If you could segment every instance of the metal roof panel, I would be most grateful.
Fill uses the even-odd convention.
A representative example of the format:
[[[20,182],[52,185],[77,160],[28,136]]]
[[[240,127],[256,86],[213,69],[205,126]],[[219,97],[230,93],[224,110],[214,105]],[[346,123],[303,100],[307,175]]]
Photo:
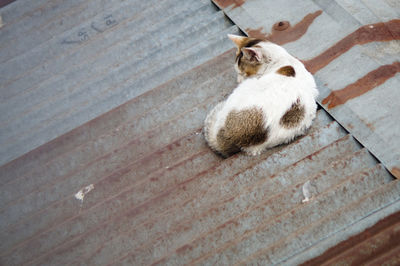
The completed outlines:
[[[316,77],[320,91],[319,103],[331,114],[351,133],[376,156],[380,159],[391,172],[396,175],[400,166],[400,143],[395,142],[399,139],[398,120],[400,112],[398,102],[400,95],[397,89],[400,85],[397,74],[400,70],[400,23],[399,16],[400,10],[391,8],[388,4],[375,1],[356,2],[342,1],[282,1],[278,2],[264,1],[241,1],[241,5],[233,5],[231,1],[215,0],[214,2],[243,30],[251,36],[263,37],[283,45],[292,53],[303,60],[306,66]],[[280,21],[289,21],[292,26],[284,30],[274,29],[273,25]],[[294,36],[294,31],[302,31],[298,39],[286,39],[279,36]],[[307,24],[303,24],[311,14],[316,14]]]
[[[373,155],[323,109],[319,110],[312,127],[307,134],[286,145],[280,145],[256,157],[237,154],[227,159],[220,158],[207,147],[202,133],[203,121],[213,106],[226,97],[236,86],[236,74],[233,67],[235,52],[225,33],[239,33],[239,29],[208,0],[177,1],[173,0],[151,1],[76,1],[68,2],[55,0],[31,1],[19,0],[0,10],[7,23],[0,30],[0,37],[7,41],[0,49],[11,53],[0,55],[11,63],[0,65],[8,80],[7,85],[2,79],[0,110],[7,112],[0,117],[0,124],[9,130],[1,131],[0,204],[0,264],[12,265],[19,264],[48,265],[61,264],[90,265],[125,264],[175,264],[265,261],[286,264],[298,264],[321,254],[330,247],[368,227],[384,216],[399,210],[399,184]],[[334,23],[333,28],[367,18],[371,12],[377,16],[389,16],[393,12],[368,7],[359,11],[357,19],[342,13],[335,18],[337,10],[357,10],[348,2],[302,2],[311,9],[306,10],[297,2],[291,1],[294,10],[300,14],[291,20],[290,36],[275,32],[274,39],[283,42],[296,56],[309,54],[307,60],[312,59],[313,51],[295,45],[320,28],[319,18]],[[360,52],[366,57],[357,60],[372,72],[377,65],[392,64],[390,52],[397,53],[392,41],[389,46],[384,43],[355,46],[340,57],[352,62],[351,53]],[[346,86],[356,79],[332,79],[326,69],[338,76],[353,69],[342,69],[334,60],[318,72],[336,86]],[[370,130],[345,103],[340,115],[345,117],[339,123],[354,123],[367,129],[363,134],[373,140]],[[91,29],[88,39],[63,46],[84,29]],[[238,10],[249,3],[241,0],[230,1]],[[256,27],[252,32],[261,36],[268,31]],[[102,32],[99,21],[111,27]],[[10,40],[24,41],[14,48]],[[318,78],[319,88],[324,93],[324,83]],[[262,12],[254,5],[252,12]],[[381,132],[388,138],[392,132]],[[354,24],[348,31],[358,29]],[[322,4],[327,11],[320,11]],[[328,33],[325,40],[332,40]]]

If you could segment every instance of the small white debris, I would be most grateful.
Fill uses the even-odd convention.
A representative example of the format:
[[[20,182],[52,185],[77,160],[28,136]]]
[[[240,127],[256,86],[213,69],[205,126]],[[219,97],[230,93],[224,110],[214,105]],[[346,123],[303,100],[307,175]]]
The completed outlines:
[[[370,25],[369,28],[371,28],[371,29],[375,27],[372,25]]]
[[[306,203],[306,202],[310,201],[310,198],[306,198],[302,200],[302,203]]]
[[[312,196],[310,192],[311,186],[310,180],[309,180],[303,184],[302,189],[303,194],[304,198],[302,201],[302,203],[306,203],[306,202],[310,201],[310,200]]]
[[[82,189],[78,192],[75,194],[75,198],[81,201],[82,202],[83,202],[85,195],[90,192],[90,191],[94,189],[94,185],[92,184],[89,185]]]

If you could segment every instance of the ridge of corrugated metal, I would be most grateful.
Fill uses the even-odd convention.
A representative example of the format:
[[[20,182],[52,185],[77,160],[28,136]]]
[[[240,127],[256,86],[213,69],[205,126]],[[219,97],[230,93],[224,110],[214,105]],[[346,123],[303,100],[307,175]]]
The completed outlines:
[[[2,104],[8,104],[10,115],[26,119],[13,129],[16,135],[26,123],[27,137],[19,147],[7,151],[2,147],[3,154],[12,154],[5,158],[19,157],[0,167],[0,263],[6,265],[79,265],[214,264],[229,265],[237,263],[280,264],[296,264],[316,256],[338,242],[376,222],[384,211],[387,215],[400,210],[400,184],[379,162],[324,110],[320,110],[308,134],[287,145],[281,145],[257,157],[248,157],[240,153],[225,160],[217,156],[207,147],[201,130],[206,113],[218,102],[226,97],[236,85],[236,75],[233,66],[235,50],[225,34],[239,32],[209,1],[191,1],[165,0],[152,7],[155,1],[67,1],[51,0],[29,1],[19,0],[0,10],[7,25],[0,30],[0,39],[5,40],[0,49],[11,53],[1,55],[1,70],[10,80],[1,86]],[[53,119],[39,130],[30,132],[30,127],[48,111]],[[52,115],[63,112],[65,107],[77,108],[80,102],[87,102],[91,107],[78,108],[63,118]],[[103,83],[116,85],[109,94],[92,87]],[[303,204],[303,186],[307,182],[313,198]],[[20,100],[29,111],[34,105],[43,110],[27,117]],[[58,130],[41,137],[41,142],[32,141],[51,127]],[[67,87],[78,82],[74,90],[56,89],[64,81]],[[74,59],[91,57],[80,64],[74,64]],[[66,44],[75,46],[61,51],[56,50]],[[82,39],[68,39],[74,34]]]

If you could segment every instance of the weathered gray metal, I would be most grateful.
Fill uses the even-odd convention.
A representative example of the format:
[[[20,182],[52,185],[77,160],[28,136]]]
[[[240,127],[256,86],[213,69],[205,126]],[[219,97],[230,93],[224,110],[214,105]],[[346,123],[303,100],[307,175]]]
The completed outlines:
[[[27,29],[28,33],[22,34],[28,41],[17,40],[18,44],[24,45],[22,49],[27,52],[11,58],[5,57],[0,67],[1,83],[1,113],[0,152],[0,162],[4,163],[20,155],[133,98],[183,72],[204,62],[228,49],[231,44],[226,38],[226,33],[237,33],[237,29],[232,25],[206,1],[188,2],[178,5],[173,0],[164,0],[153,7],[151,1],[123,2],[113,6],[110,10],[103,11],[89,18],[85,16],[79,17],[80,12],[87,13],[85,9],[79,11],[77,20],[79,24],[65,31],[63,27],[58,28],[58,35],[48,40],[44,39],[38,43],[29,41],[39,34],[33,29]],[[17,46],[6,47],[8,34],[0,34],[0,40],[5,39],[4,51],[16,49],[16,54],[21,52]],[[1,32],[14,27],[15,23],[8,26],[6,20]],[[57,21],[62,21],[66,18],[57,17]],[[180,23],[185,19],[188,24]],[[150,36],[159,36],[155,40]],[[10,53],[1,53],[5,56]]]
[[[382,218],[400,209],[399,180],[395,180],[385,168],[336,121],[324,109],[320,110],[308,134],[287,145],[281,145],[255,158],[239,154],[224,160],[217,156],[207,147],[202,134],[203,121],[207,113],[236,87],[236,76],[233,66],[235,50],[225,33],[238,33],[238,29],[210,2],[201,0],[125,1],[70,1],[48,0],[32,1],[18,0],[0,11],[8,24],[0,30],[0,38],[7,40],[0,51],[10,51],[10,55],[0,54],[9,64],[8,70],[2,63],[1,68],[8,80],[1,80],[1,110],[7,112],[0,119],[10,132],[1,131],[2,141],[14,137],[15,141],[2,146],[3,162],[18,157],[0,168],[0,265],[34,265],[72,264],[77,265],[128,265],[157,264],[178,265],[194,263],[204,264],[265,263],[298,264],[316,256],[335,244]],[[90,39],[74,43],[67,38],[87,27],[92,29]],[[314,12],[296,30],[298,35],[322,14]],[[310,201],[304,203],[303,184],[309,184]],[[69,46],[57,55],[57,40]],[[103,20],[110,29],[103,31],[94,20]],[[8,41],[15,40],[28,40],[14,47]],[[23,153],[45,142],[31,152]],[[42,53],[46,61],[39,61]]]

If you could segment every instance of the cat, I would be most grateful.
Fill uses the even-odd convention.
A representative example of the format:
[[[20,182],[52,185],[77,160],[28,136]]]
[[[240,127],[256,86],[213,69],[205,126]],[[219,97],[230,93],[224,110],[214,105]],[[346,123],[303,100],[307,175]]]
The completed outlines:
[[[269,148],[292,141],[295,137],[305,134],[316,115],[317,105],[315,100],[318,95],[318,91],[313,77],[299,60],[292,56],[282,47],[269,41],[234,35],[227,35],[237,47],[235,66],[237,77],[238,85],[225,101],[218,103],[207,116],[204,123],[204,133],[206,141],[212,150],[226,158],[238,152],[243,151],[249,155],[258,155]]]

